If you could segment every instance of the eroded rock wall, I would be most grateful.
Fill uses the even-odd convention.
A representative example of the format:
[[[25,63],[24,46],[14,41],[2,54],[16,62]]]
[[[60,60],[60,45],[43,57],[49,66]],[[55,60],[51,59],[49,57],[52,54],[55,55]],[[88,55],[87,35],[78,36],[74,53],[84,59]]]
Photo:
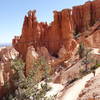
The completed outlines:
[[[4,47],[6,48],[2,48],[0,51],[0,100],[2,100],[1,97],[5,95],[9,90],[9,89],[13,89],[14,88],[14,84],[12,78],[12,77],[14,73],[14,72],[11,68],[11,60],[12,60],[18,57],[19,54],[14,48],[10,47]]]
[[[27,48],[31,45],[33,45],[36,50],[38,46],[39,47],[46,47],[51,55],[56,56],[58,56],[58,53],[60,49],[63,45],[65,47],[68,52],[70,49],[71,39],[73,39],[73,33],[76,34],[78,34],[84,32],[89,29],[89,27],[93,26],[100,18],[100,0],[96,0],[92,1],[89,1],[87,2],[83,5],[73,7],[73,9],[65,9],[61,11],[54,11],[54,22],[53,20],[49,26],[47,23],[40,22],[40,23],[36,20],[36,16],[35,15],[36,11],[29,11],[27,16],[25,16],[24,22],[22,30],[22,35],[19,37],[15,37],[13,40],[13,44],[16,50],[22,55],[24,60],[25,60],[26,55],[27,51]]]
[[[87,47],[98,48],[100,48],[100,30],[98,30],[93,33],[95,34],[93,34],[87,38],[84,39],[83,42]]]
[[[100,19],[100,0],[95,0],[93,1],[89,1],[87,2],[83,5],[73,7],[72,12],[73,23],[74,29],[76,33],[77,34],[81,32],[83,32],[87,30],[88,28],[94,24],[96,24],[94,23]]]
[[[22,56],[25,61],[26,54],[27,52],[27,48],[31,45],[33,45],[36,50],[38,46],[39,47],[46,47],[51,55],[52,55],[57,57],[58,55],[57,54],[62,46],[65,46],[66,50],[69,51],[71,43],[72,38],[73,40],[72,27],[72,23],[71,10],[69,9],[65,9],[60,12],[56,11],[54,11],[54,21],[49,25],[46,23],[40,22],[42,23],[38,23],[36,19],[35,14],[36,11],[30,11],[28,12],[28,16],[25,16],[24,22],[22,30],[22,35],[19,37],[15,37],[13,40],[13,44],[16,50],[19,51],[19,52]]]

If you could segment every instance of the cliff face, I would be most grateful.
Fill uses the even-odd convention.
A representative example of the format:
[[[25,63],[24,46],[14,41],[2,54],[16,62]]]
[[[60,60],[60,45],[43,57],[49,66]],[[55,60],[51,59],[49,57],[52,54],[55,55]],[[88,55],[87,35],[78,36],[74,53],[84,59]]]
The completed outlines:
[[[99,48],[100,48],[100,30],[98,30],[93,33],[93,34],[86,38],[82,38],[82,40],[86,47]]]
[[[36,21],[35,12],[36,11],[30,11],[28,12],[28,16],[25,16],[22,32],[22,35],[19,37],[15,37],[15,39],[13,39],[13,44],[16,50],[20,52],[19,53],[23,56],[24,59],[26,56],[28,46],[33,45],[37,50],[37,47],[46,47],[51,55],[56,56],[57,56],[57,54],[62,46],[65,46],[66,50],[69,50],[70,48],[70,44],[72,43],[70,43],[72,39],[72,25],[71,10],[67,9],[67,11],[65,8],[64,10],[60,12],[54,11],[54,21],[49,25],[46,24],[48,23],[42,23],[44,22],[39,23]]]
[[[96,48],[100,48],[100,21],[97,21],[95,24],[86,31],[80,34],[80,35],[77,39],[78,44],[79,43],[83,43],[86,47]]]
[[[22,56],[25,61],[26,54],[27,52],[27,48],[31,45],[33,45],[36,50],[37,50],[38,47],[46,47],[51,55],[57,57],[58,55],[59,50],[64,46],[67,52],[72,51],[70,50],[75,48],[72,48],[76,46],[75,40],[73,40],[73,32],[74,34],[78,34],[80,33],[84,34],[85,31],[89,30],[89,28],[93,26],[100,18],[100,0],[95,0],[93,1],[89,1],[87,2],[83,5],[78,6],[74,7],[73,8],[72,10],[68,9],[65,9],[59,12],[58,11],[54,11],[54,21],[49,25],[46,23],[40,22],[42,23],[37,22],[35,15],[35,12],[37,11],[30,11],[28,12],[28,16],[25,16],[22,32],[22,35],[19,37],[15,37],[15,39],[13,39],[13,44],[15,48]],[[99,35],[95,35],[93,34],[97,34],[97,32],[93,31],[95,32],[92,32],[92,36],[88,39],[86,40],[90,42],[95,42],[94,37]],[[92,43],[93,45],[93,47],[97,47],[96,42],[97,44],[97,41],[99,45],[100,38],[98,37],[96,38],[98,38],[94,44]],[[98,33],[98,34],[100,33],[98,30]]]
[[[94,24],[95,24],[96,21],[100,19],[100,0],[95,0],[93,1],[89,1],[87,2],[83,5],[73,7],[72,12],[73,23],[74,25],[73,24],[75,32],[77,33],[86,31],[88,28]]]

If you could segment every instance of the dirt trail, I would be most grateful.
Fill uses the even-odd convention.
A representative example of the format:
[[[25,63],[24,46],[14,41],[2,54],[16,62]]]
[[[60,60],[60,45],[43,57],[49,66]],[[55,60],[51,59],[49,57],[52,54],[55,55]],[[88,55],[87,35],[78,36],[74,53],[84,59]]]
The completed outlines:
[[[76,82],[73,86],[66,91],[64,97],[63,95],[62,100],[77,100],[78,97],[80,93],[84,88],[84,87],[87,82],[88,81],[93,77],[93,73],[91,73],[85,76],[81,79]],[[96,74],[97,76],[100,72],[100,68],[96,69]]]

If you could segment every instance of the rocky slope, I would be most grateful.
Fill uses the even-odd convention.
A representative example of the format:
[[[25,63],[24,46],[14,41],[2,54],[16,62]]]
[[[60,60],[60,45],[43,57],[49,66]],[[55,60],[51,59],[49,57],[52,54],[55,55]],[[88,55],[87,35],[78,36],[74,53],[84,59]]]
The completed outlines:
[[[96,21],[100,19],[100,0],[96,0],[92,1],[89,1],[87,2],[83,5],[73,7],[72,14],[73,20],[74,26],[73,24],[75,32],[77,33],[86,31],[89,27],[94,25]]]
[[[11,78],[13,74],[13,70],[11,68],[11,60],[15,59],[18,55],[19,54],[14,48],[10,47],[8,47],[4,48],[6,47],[0,49],[0,97],[1,97],[7,92],[7,88],[5,86],[8,84],[6,83],[10,84],[10,88],[14,87],[13,86],[13,84]]]
[[[85,86],[85,87],[80,94],[78,99],[76,100],[100,100],[100,83],[99,85],[100,81],[100,74],[98,75],[95,77],[94,77],[89,81],[87,83]]]
[[[82,33],[79,33],[81,34],[76,36],[76,40],[80,43],[80,42],[85,43],[83,44],[87,47],[96,48],[100,48],[100,37],[99,39],[100,35],[100,21],[97,21],[93,26],[89,27],[89,29]]]

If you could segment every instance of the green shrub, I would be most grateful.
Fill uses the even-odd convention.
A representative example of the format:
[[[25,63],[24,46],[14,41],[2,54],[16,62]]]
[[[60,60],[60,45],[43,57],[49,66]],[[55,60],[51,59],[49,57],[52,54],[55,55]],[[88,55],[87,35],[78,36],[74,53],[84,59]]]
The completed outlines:
[[[45,57],[43,57],[39,58],[36,62],[33,63],[33,67],[27,77],[25,77],[24,70],[25,63],[20,59],[16,59],[12,61],[12,65],[11,68],[15,70],[15,74],[13,76],[13,80],[15,84],[16,89],[14,89],[16,90],[12,93],[7,94],[6,99],[7,100],[32,100],[30,99],[37,100],[50,100],[50,98],[45,97],[46,93],[52,88],[50,87],[49,87],[47,83],[48,81],[51,70],[51,68],[48,64],[44,58]],[[38,82],[42,80],[40,79],[44,79],[44,84],[43,82],[40,86],[40,89],[38,84],[38,83],[40,83]],[[42,75],[41,74],[42,71]],[[40,74],[41,76],[39,76]],[[52,98],[51,100],[53,100]]]
[[[80,42],[78,51],[79,55],[79,58],[82,58],[86,55],[84,53],[85,49],[83,44],[81,43]]]
[[[90,68],[91,71],[97,69],[99,66],[100,68],[100,64],[96,63],[95,65]]]
[[[82,77],[89,73],[90,71],[91,70],[80,69],[79,74],[80,72],[81,77]]]

